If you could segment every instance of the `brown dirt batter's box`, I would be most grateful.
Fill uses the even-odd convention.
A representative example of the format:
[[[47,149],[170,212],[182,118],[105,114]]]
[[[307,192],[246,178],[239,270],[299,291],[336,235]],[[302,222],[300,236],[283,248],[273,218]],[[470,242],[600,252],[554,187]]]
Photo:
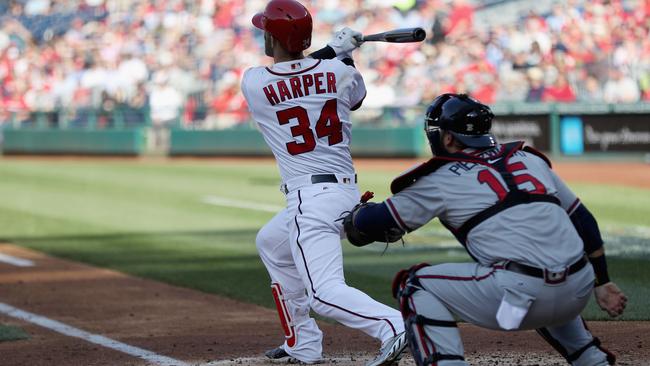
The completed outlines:
[[[268,364],[262,357],[264,351],[282,341],[275,311],[196,291],[129,276],[116,272],[53,258],[5,243],[0,246],[0,252],[34,261],[36,266],[21,268],[0,263],[0,287],[1,301],[21,309],[53,319],[86,331],[104,336],[191,364],[225,365],[230,364],[247,365]],[[143,365],[147,363],[134,357],[52,331],[0,314],[0,323],[20,325],[33,336],[29,340],[0,343],[1,365]],[[468,360],[476,365],[563,365],[562,360],[533,332],[506,333],[489,331],[462,324],[461,329],[465,343]],[[609,348],[618,354],[621,365],[650,365],[650,351],[649,347],[650,322],[590,322],[590,326]],[[378,346],[373,340],[359,332],[341,326],[320,322],[325,335],[324,352],[331,362],[340,365],[357,365],[370,358]],[[402,365],[413,364],[408,358]]]

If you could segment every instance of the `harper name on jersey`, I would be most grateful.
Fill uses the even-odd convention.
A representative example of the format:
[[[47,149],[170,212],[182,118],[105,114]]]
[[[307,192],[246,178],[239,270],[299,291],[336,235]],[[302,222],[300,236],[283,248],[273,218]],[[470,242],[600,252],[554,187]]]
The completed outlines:
[[[267,99],[272,106],[290,99],[298,98],[314,94],[336,93],[336,75],[331,72],[324,73],[320,72],[318,73],[301,75],[293,77],[287,80],[280,80],[273,84],[269,84],[263,88],[264,93]]]

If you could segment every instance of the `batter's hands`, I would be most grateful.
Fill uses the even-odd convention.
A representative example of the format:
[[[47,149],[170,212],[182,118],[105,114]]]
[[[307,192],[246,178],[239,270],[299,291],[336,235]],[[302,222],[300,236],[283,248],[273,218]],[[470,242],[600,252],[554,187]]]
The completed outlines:
[[[605,284],[597,287],[594,290],[596,301],[600,308],[608,313],[612,318],[622,314],[625,308],[628,299],[615,283],[609,282]]]
[[[328,44],[335,52],[338,59],[351,58],[351,52],[355,49],[359,47],[363,42],[362,37],[362,33],[353,30],[347,27],[346,27],[341,30],[335,33],[334,37]]]

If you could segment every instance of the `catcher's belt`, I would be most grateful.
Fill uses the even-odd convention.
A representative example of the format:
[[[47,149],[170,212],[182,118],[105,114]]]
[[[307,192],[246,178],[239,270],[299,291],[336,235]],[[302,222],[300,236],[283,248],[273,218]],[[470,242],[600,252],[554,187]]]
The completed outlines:
[[[579,260],[574,263],[563,270],[555,272],[515,262],[510,261],[504,265],[504,269],[510,271],[538,278],[544,279],[547,284],[557,284],[566,281],[568,275],[575,273],[585,267],[588,262],[587,256],[582,256]]]

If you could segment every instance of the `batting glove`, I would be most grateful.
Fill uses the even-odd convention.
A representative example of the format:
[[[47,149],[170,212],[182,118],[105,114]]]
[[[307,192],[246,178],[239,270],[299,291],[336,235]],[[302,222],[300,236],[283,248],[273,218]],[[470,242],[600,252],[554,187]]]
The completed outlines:
[[[328,44],[335,52],[337,56],[337,59],[352,58],[351,55],[352,51],[360,46],[363,42],[361,33],[353,30],[347,27],[346,27],[341,30],[335,33],[334,37]]]

